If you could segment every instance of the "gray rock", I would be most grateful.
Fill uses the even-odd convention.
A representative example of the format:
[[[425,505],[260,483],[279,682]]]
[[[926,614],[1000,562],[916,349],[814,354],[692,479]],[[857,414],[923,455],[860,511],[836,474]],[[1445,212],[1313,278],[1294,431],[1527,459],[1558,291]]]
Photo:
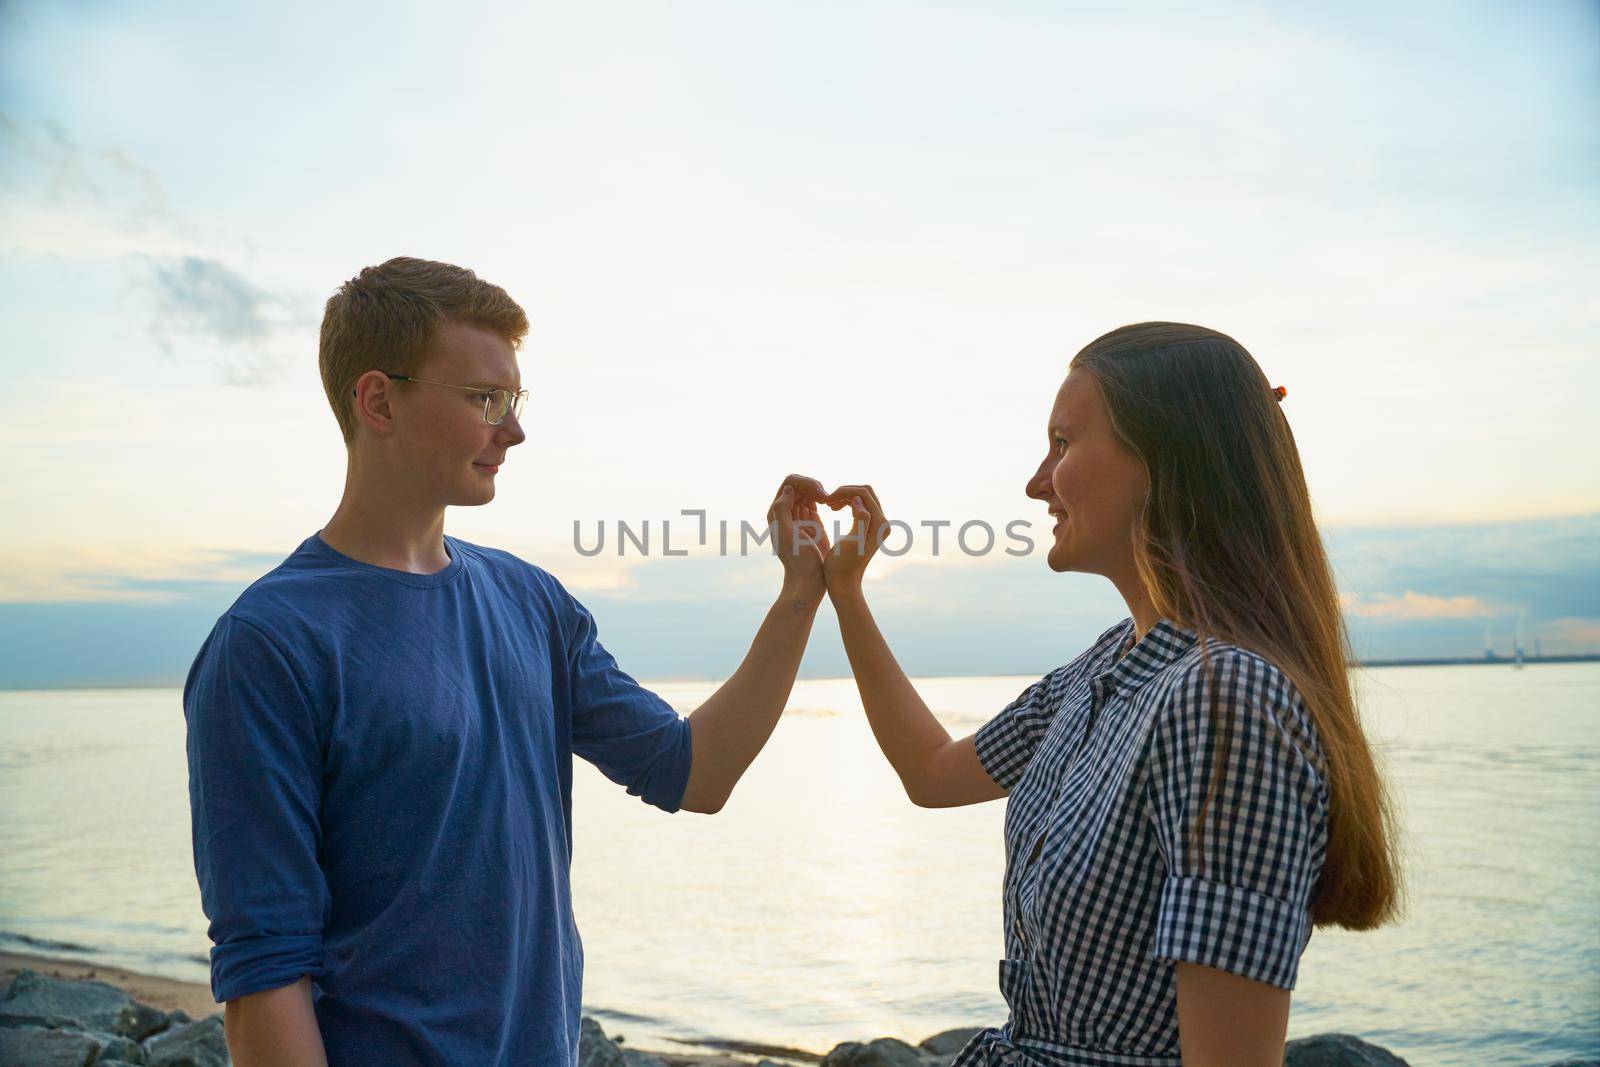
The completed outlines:
[[[822,1067],[927,1067],[928,1060],[923,1053],[902,1041],[891,1038],[881,1038],[867,1043],[849,1042],[838,1045],[823,1058]]]
[[[87,1035],[64,1030],[46,1028],[30,1025],[0,1026],[0,1063],[10,1067],[83,1067],[92,1062],[101,1047]]]
[[[958,1028],[945,1031],[930,1037],[920,1042],[919,1048],[926,1052],[944,1056],[952,1056],[961,1051],[973,1036],[981,1032],[981,1028]]]
[[[130,1064],[145,1064],[145,1052],[140,1043],[124,1036],[103,1033],[89,1032],[89,1036],[100,1045],[98,1056],[92,1061],[98,1067],[105,1064],[125,1063]]]
[[[0,1067],[10,1067],[14,1053],[12,1044],[5,1043],[6,1036],[24,1033],[28,1035],[26,1040],[42,1046],[49,1055],[55,1056],[67,1049],[66,1055],[74,1063],[85,1063],[79,1050],[86,1044],[92,1048],[87,1061],[98,1067],[103,1064],[144,1064],[144,1053],[139,1043],[123,1036],[72,1028],[45,1028],[33,1026],[12,1027],[3,1025],[0,1029]],[[34,1062],[25,1058],[21,1062]]]
[[[231,1061],[224,1033],[222,1014],[214,1014],[196,1022],[172,1027],[144,1042],[145,1062],[150,1067],[229,1067]]]
[[[1406,1061],[1379,1047],[1347,1034],[1329,1033],[1291,1041],[1286,1045],[1285,1067],[1407,1067]]]
[[[621,1047],[620,1038],[615,1041],[607,1037],[599,1023],[592,1018],[586,1017],[581,1020],[578,1067],[667,1067],[666,1063],[658,1057],[638,1050]]]
[[[599,1023],[591,1017],[583,1017],[580,1026],[580,1041],[577,1067],[627,1067],[627,1061],[618,1045],[606,1037]]]
[[[0,1026],[11,1027],[30,1025],[51,1028],[88,1029],[140,1040],[166,1026],[168,1019],[165,1013],[136,1001],[126,993],[106,983],[95,981],[64,981],[24,968],[16,976],[0,1001]]]

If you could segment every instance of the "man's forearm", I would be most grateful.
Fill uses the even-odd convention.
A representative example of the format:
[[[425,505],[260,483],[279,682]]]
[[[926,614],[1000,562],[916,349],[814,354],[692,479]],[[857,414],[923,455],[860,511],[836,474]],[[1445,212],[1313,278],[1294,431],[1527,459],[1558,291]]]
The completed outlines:
[[[227,1002],[224,1011],[225,1035],[234,1067],[327,1067],[326,1054],[312,1003],[310,978],[304,977],[294,984],[241,997]]]
[[[822,587],[801,590],[788,583],[765,617],[742,663],[730,678],[689,716],[692,741],[691,773],[681,806],[688,810],[712,814],[721,809],[741,776],[770,737],[792,690],[814,618],[824,594]]]

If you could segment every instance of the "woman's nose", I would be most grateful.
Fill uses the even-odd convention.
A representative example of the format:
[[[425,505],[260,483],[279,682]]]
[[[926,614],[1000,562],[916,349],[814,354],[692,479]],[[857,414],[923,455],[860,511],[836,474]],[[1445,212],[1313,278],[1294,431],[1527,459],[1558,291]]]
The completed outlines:
[[[1050,456],[1047,455],[1025,487],[1025,494],[1032,499],[1046,499],[1050,489],[1050,475],[1051,471]]]

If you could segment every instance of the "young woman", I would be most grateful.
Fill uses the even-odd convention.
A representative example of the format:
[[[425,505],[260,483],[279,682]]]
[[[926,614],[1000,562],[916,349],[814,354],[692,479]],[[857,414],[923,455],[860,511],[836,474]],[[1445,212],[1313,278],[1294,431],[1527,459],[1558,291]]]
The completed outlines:
[[[1005,953],[999,979],[1011,1013],[1006,1026],[979,1033],[955,1064],[1062,1067],[1280,1067],[1296,966],[1314,925],[1367,930],[1394,918],[1399,903],[1395,827],[1347,680],[1348,645],[1333,579],[1316,526],[1293,436],[1274,391],[1249,353],[1231,337],[1193,325],[1146,323],[1118,328],[1077,354],[1049,412],[1047,453],[1025,488],[1055,519],[1049,567],[1105,575],[1126,600],[1129,614],[1078,657],[1034,684],[972,736],[953,741],[911,686],[875,624],[862,592],[862,573],[888,527],[871,485],[841,486],[825,499],[854,512],[855,528],[826,561],[826,581],[865,709],[878,742],[915,803],[933,808],[1006,797]]]

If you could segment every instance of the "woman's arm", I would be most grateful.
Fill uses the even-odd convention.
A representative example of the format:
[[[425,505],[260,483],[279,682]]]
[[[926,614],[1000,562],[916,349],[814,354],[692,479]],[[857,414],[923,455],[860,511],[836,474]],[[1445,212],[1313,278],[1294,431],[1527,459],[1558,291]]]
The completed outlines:
[[[1195,963],[1175,962],[1181,1057],[1184,1067],[1282,1067],[1285,1041],[1291,996],[1289,990]]]
[[[887,527],[879,502],[870,486],[843,486],[827,499],[833,506],[850,506],[855,520],[852,530],[829,554],[824,565],[827,588],[838,617],[841,634],[869,723],[882,752],[896,771],[911,801],[923,807],[952,807],[999,799],[1007,794],[979,763],[972,735],[955,741],[930,711],[900,667],[871,614],[862,589],[862,578],[868,560],[881,542]]]
[[[240,997],[226,1002],[224,1009],[224,1032],[233,1063],[237,1067],[327,1067],[326,1055],[312,1003],[310,978],[306,975],[293,984]]]

